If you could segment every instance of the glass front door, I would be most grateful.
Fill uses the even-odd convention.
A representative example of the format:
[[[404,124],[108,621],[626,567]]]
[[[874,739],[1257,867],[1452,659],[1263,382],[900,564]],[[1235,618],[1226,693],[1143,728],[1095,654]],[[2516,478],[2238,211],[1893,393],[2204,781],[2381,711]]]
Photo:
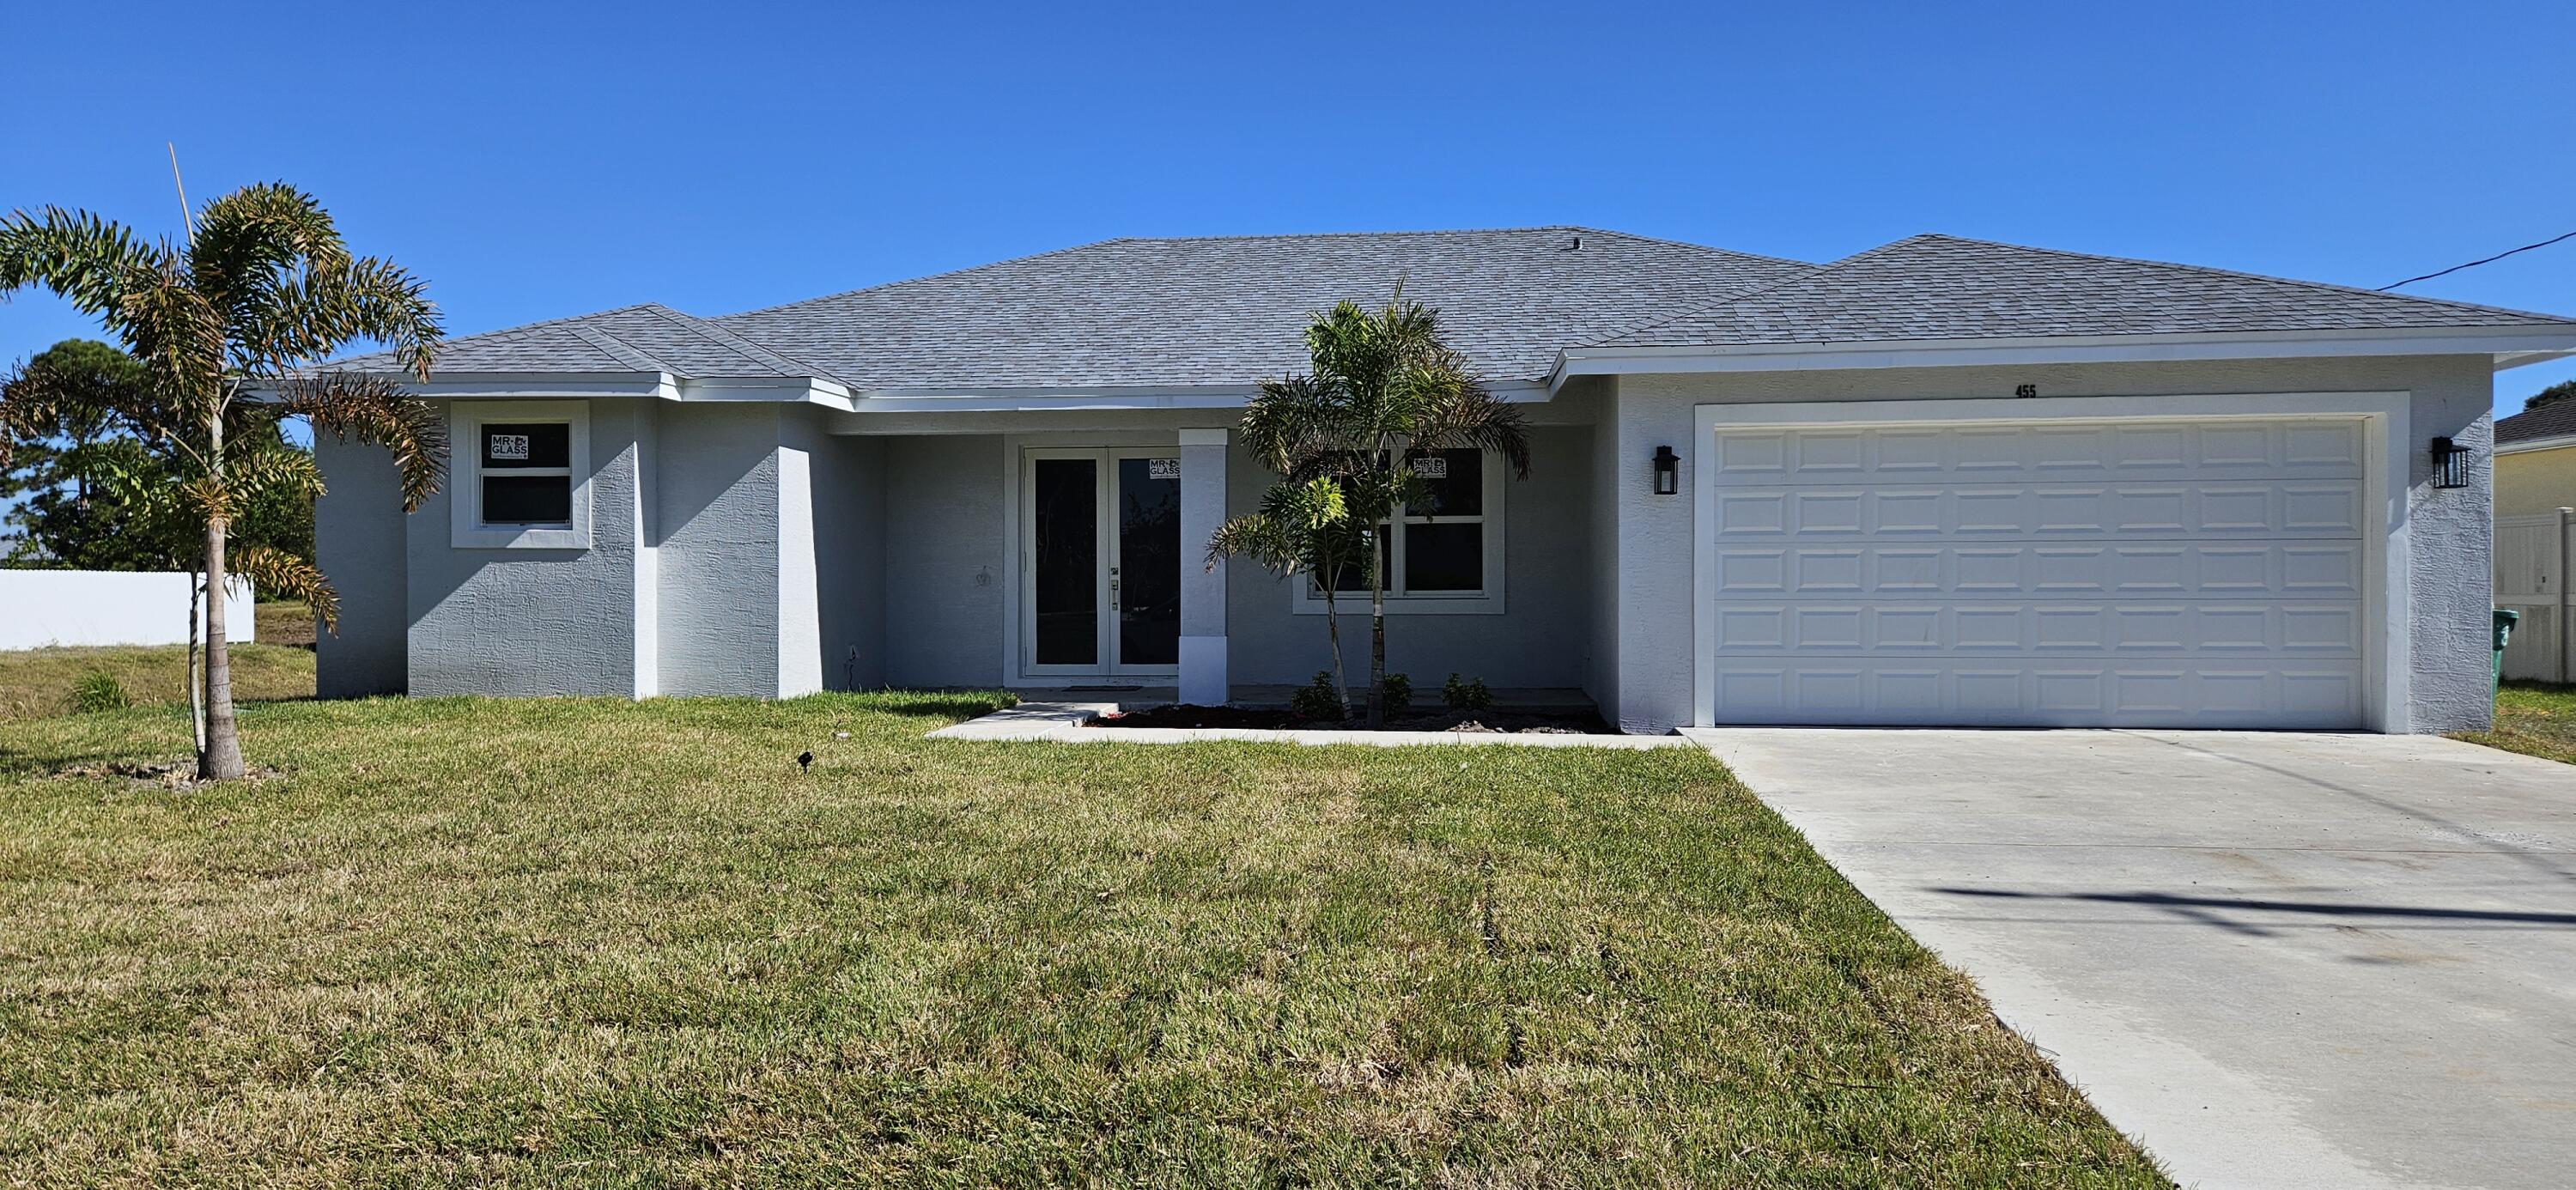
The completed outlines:
[[[1023,652],[1030,675],[1170,674],[1177,671],[1181,561],[1179,473],[1176,449],[1031,450],[1023,474],[1026,525]]]

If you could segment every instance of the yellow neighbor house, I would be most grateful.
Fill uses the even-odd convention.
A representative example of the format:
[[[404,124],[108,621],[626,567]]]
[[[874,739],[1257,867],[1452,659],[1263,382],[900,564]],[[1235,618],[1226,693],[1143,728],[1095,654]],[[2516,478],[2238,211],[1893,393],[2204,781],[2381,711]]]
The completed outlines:
[[[2576,623],[2567,589],[2571,557],[2576,555],[2576,484],[2576,400],[2569,399],[2495,422],[2494,487],[2496,534],[2494,553],[2496,605],[2522,614],[2504,660],[2504,677],[2559,682],[2576,681]]]

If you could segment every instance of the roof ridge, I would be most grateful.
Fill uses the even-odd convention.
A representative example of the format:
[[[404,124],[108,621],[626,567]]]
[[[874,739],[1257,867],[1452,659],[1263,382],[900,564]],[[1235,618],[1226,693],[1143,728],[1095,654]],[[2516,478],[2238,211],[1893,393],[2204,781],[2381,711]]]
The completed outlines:
[[[1714,252],[1745,259],[1775,263],[1800,265],[1810,269],[1823,267],[1815,262],[1748,252],[1720,246],[1646,235],[1618,230],[1579,225],[1569,225],[1561,228],[1548,228],[1536,230],[1568,230],[1591,234],[1617,237],[1634,241]]]
[[[642,309],[655,303],[643,302],[602,310],[511,326],[459,336],[444,341],[451,344],[462,340],[544,329]]]
[[[640,371],[671,372],[679,371],[655,357],[605,331],[592,326],[577,323],[569,328],[573,334],[622,362]]]
[[[831,377],[830,373],[772,350],[756,342],[711,322],[657,303],[646,303],[642,308],[688,331],[718,344],[752,361],[776,369],[783,374],[813,377]]]
[[[592,341],[579,333],[580,325],[603,316],[634,311],[652,303],[637,303],[611,309],[520,324],[443,338],[436,344],[440,351],[477,341],[511,340],[525,337],[532,332],[553,329],[570,329],[586,342]],[[343,366],[391,356],[390,349],[380,349],[331,361],[331,366]],[[669,370],[656,361],[652,361],[654,370]],[[602,346],[611,355],[621,354]],[[633,345],[624,345],[631,351]]]
[[[1125,236],[1111,237],[979,264],[843,290],[808,298],[714,316],[703,321],[715,323],[924,282],[1118,244],[1141,243],[1196,243],[1289,240],[1379,238],[1404,236],[1489,235],[1550,231],[1564,231],[1613,236],[1643,242],[1664,244],[1750,260],[1818,267],[1811,262],[1744,252],[1734,249],[1574,224],[1552,224],[1506,227],[1205,235],[1201,236]]]
[[[2424,303],[2480,312],[2501,313],[2565,323],[2576,323],[2576,319],[2534,311],[2393,292],[2178,262],[2084,252],[1937,233],[1925,233],[1900,242],[1936,240],[2046,254],[2080,260],[2103,261],[2176,270],[2242,280],[2255,280],[2318,290],[2408,302]]]
[[[1934,237],[1927,233],[1881,244],[1820,265],[1811,265],[1807,272],[1765,285],[1758,286],[1727,297],[1684,309],[1670,315],[1614,332],[1596,336],[1568,346],[1600,346],[1612,340],[1644,333],[1675,322],[1784,288],[1810,281],[1824,274],[1903,245]]]
[[[834,292],[804,299],[715,316],[704,321],[718,322],[802,306],[865,293],[870,293],[918,283],[943,279],[1003,266],[1021,263],[1127,241],[1130,237],[1113,237],[1020,256]]]
[[[1135,236],[1119,237],[1098,243],[1143,242],[1196,242],[1455,235],[1503,234],[1545,231],[1602,231],[1598,229],[1567,224],[1477,228],[1386,229],[1365,231],[1338,231],[1222,234],[1182,236]]]

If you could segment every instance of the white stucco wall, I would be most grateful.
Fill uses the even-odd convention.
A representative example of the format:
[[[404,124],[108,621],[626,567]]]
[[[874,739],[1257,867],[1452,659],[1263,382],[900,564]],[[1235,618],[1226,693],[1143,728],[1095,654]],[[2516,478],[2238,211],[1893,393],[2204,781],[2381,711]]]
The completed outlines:
[[[317,636],[317,693],[326,699],[401,692],[406,684],[408,619],[406,519],[402,509],[399,477],[389,453],[377,447],[340,441],[325,433],[315,440],[315,456],[327,489],[315,505],[317,563],[339,596],[338,630]]]
[[[1683,492],[1690,491],[1694,447],[1693,409],[1702,403],[1738,403],[2011,397],[2018,384],[2033,384],[2047,397],[2251,393],[2405,391],[2413,394],[2409,442],[2394,444],[2411,458],[2412,709],[2414,730],[2429,732],[2478,728],[2488,723],[2490,491],[2486,466],[2473,488],[2431,490],[2425,443],[2435,435],[2449,435],[2487,456],[2491,439],[2492,372],[2485,357],[2393,357],[2194,363],[1914,369],[1844,372],[1635,375],[1618,379],[1615,458],[1644,459],[1661,443],[1683,455]],[[1619,569],[1617,722],[1629,731],[1660,732],[1690,721],[1693,692],[1692,501],[1653,497],[1642,484],[1619,484],[1617,491]]]
[[[1583,398],[1590,404],[1597,422],[1591,434],[1590,488],[1586,511],[1584,568],[1587,579],[1584,690],[1607,720],[1617,723],[1619,700],[1619,579],[1621,558],[1618,533],[1619,485],[1650,477],[1651,465],[1619,457],[1620,438],[1613,423],[1617,409],[1615,383],[1606,378],[1582,378]]]
[[[82,646],[185,644],[189,638],[190,590],[195,576],[182,572],[125,572],[0,569],[0,632],[0,650]],[[254,640],[254,601],[249,582],[236,576],[229,584],[225,603],[226,637],[231,643]],[[201,604],[197,618],[202,626],[206,611]]]
[[[906,436],[887,439],[884,447],[885,575],[884,681],[899,687],[996,686],[1001,685],[1005,571],[1003,445],[998,435]]]
[[[1592,559],[1590,505],[1593,494],[1593,429],[1588,426],[1540,426],[1531,430],[1531,474],[1527,479],[1507,478],[1503,486],[1505,612],[1501,614],[1394,614],[1387,617],[1388,667],[1411,677],[1417,696],[1433,698],[1452,671],[1497,687],[1574,689],[1587,684]],[[1236,685],[1301,684],[1331,664],[1324,617],[1293,612],[1290,583],[1246,560],[1236,559],[1227,565],[1230,678]],[[1275,477],[1236,446],[1229,452],[1228,506],[1235,514],[1254,508]],[[1365,595],[1343,602],[1344,658],[1355,685],[1365,681],[1369,652],[1368,604]],[[1185,556],[1198,557],[1205,543],[1185,544]]]
[[[452,534],[449,490],[406,519],[383,452],[324,441],[320,458],[332,490],[316,511],[323,565],[343,592],[344,631],[321,645],[319,689],[327,696],[403,691],[424,695],[716,694],[788,696],[851,683],[850,651],[857,649],[859,685],[882,680],[882,486],[875,443],[827,434],[818,411],[797,404],[589,401],[591,545],[578,549],[456,548]],[[468,466],[452,482],[471,482]]]
[[[885,581],[884,440],[823,434],[818,419],[810,419],[800,437],[809,451],[813,500],[813,544],[818,596],[818,664],[824,689],[871,689],[885,682]]]
[[[587,549],[455,548],[450,504],[470,467],[405,522],[407,602],[407,690],[414,695],[471,694],[529,695],[630,694],[636,689],[635,611],[641,566],[643,477],[655,407],[644,401],[593,401],[589,415],[593,541]]]

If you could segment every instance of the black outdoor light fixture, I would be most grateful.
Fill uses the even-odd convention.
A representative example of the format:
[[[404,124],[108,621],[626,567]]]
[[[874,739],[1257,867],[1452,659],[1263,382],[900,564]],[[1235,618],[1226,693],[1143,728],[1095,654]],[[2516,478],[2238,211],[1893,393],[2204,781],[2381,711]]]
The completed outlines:
[[[2430,449],[2434,487],[2445,489],[2465,488],[2469,486],[2471,448],[2459,444],[2447,436],[2431,438]]]
[[[1654,493],[1658,495],[1673,495],[1678,493],[1678,456],[1668,444],[1657,447],[1653,457]]]

